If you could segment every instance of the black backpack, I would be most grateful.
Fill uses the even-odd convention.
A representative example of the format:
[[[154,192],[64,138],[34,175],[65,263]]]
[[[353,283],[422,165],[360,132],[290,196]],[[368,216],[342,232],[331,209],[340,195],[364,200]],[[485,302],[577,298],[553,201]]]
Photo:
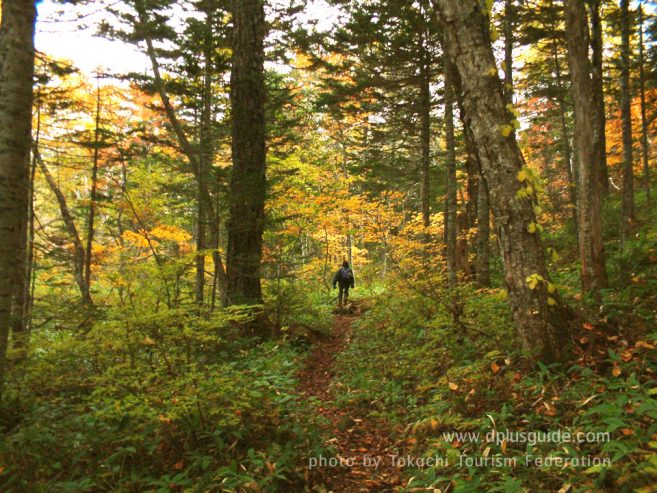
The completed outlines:
[[[338,278],[341,283],[346,284],[351,283],[353,280],[353,273],[351,269],[349,268],[341,268],[339,272],[339,274]]]

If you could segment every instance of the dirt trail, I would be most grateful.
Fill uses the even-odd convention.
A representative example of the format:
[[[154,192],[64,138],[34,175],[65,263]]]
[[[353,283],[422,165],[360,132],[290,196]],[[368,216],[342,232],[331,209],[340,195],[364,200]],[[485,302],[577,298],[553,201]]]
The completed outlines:
[[[337,456],[333,461],[342,461],[343,466],[325,465],[321,464],[313,468],[312,476],[317,487],[322,484],[326,489],[316,488],[316,491],[323,491],[339,493],[374,492],[392,492],[400,482],[399,470],[392,466],[392,455],[396,455],[389,432],[389,427],[384,424],[336,407],[330,388],[330,383],[333,377],[336,356],[349,344],[353,317],[342,315],[335,315],[332,336],[318,340],[304,370],[300,372],[300,386],[305,395],[315,397],[321,402],[318,411],[331,423],[325,431],[326,441],[336,449]]]

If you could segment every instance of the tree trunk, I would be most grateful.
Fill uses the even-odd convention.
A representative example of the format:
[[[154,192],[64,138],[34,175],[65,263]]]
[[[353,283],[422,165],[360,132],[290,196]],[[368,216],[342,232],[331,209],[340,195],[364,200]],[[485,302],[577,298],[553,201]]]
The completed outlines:
[[[620,4],[621,10],[621,107],[623,154],[623,177],[622,200],[622,224],[621,231],[622,241],[627,240],[628,233],[635,215],[634,200],[633,150],[630,83],[630,33],[629,0],[621,0]]]
[[[601,0],[589,0],[587,4],[590,16],[591,34],[590,38],[591,52],[591,80],[592,84],[591,95],[593,110],[593,155],[594,177],[600,188],[601,197],[606,197],[609,192],[608,169],[606,155],[606,123],[603,78],[603,44],[602,23],[600,13]]]
[[[645,84],[644,49],[644,44],[643,23],[644,21],[642,4],[639,4],[639,17],[638,21],[639,25],[639,71],[640,93],[641,115],[641,127],[642,131],[641,138],[642,154],[644,173],[644,186],[648,202],[650,199],[651,192],[650,185],[649,151],[648,134],[648,122],[646,113],[647,109],[646,105]]]
[[[514,19],[515,11],[513,3],[513,0],[505,0],[504,17],[504,44],[505,48],[504,53],[504,60],[505,64],[504,69],[505,76],[504,87],[504,92],[506,103],[513,106],[514,87],[513,86],[513,46],[514,40],[513,36],[514,28]]]
[[[25,239],[27,247],[24,259],[20,259],[20,266],[26,271],[21,277],[23,282],[16,285],[16,289],[12,303],[12,324],[13,346],[19,353],[20,358],[26,357],[29,344],[31,314],[33,301],[33,279],[35,258],[34,229],[35,216],[34,211],[34,185],[36,170],[36,156],[34,152],[30,164],[28,184],[28,221],[25,231],[27,235]],[[40,108],[37,106],[37,125],[34,145],[38,148],[40,132]]]
[[[483,287],[490,287],[490,208],[489,204],[488,191],[485,186],[485,182],[480,174],[477,198],[477,229],[476,246],[477,250],[476,259],[476,274],[478,284]]]
[[[448,285],[451,290],[456,286],[457,280],[457,190],[454,120],[454,91],[453,76],[454,68],[448,57],[444,55],[444,103],[445,137],[446,153],[445,158],[447,182],[446,187],[446,202],[444,226],[446,230],[446,235],[448,278]]]
[[[21,267],[21,262],[16,261],[27,248],[29,158],[31,143],[31,124],[33,93],[34,55],[34,34],[36,15],[35,2],[26,0],[3,0],[1,5],[2,11],[0,29],[0,103],[0,313],[0,398],[4,381],[6,358],[12,312],[12,301],[16,285],[23,285],[26,269]]]
[[[435,0],[446,34],[448,55],[459,71],[463,87],[463,99],[467,125],[472,131],[482,169],[483,184],[488,190],[501,250],[510,303],[518,334],[524,349],[533,357],[546,361],[551,361],[565,356],[564,346],[568,340],[570,311],[553,289],[545,262],[543,248],[538,232],[529,232],[536,221],[533,206],[534,193],[526,191],[526,184],[520,181],[518,176],[524,165],[524,160],[514,136],[508,132],[510,122],[487,28],[487,18],[479,0]]]
[[[568,195],[572,208],[572,214],[573,226],[577,240],[579,241],[577,206],[577,187],[573,170],[573,159],[567,121],[567,108],[565,96],[565,90],[557,48],[557,41],[555,38],[552,43],[552,55],[554,63],[555,75],[558,91],[558,99],[559,105],[561,130],[560,135],[563,158],[568,181]]]
[[[422,62],[420,81],[420,105],[419,110],[420,114],[421,166],[421,208],[424,228],[430,227],[430,170],[431,154],[430,150],[431,144],[430,126],[431,110],[430,77],[427,56]]]
[[[475,251],[476,255],[474,268],[477,282],[483,287],[490,287],[490,211],[488,199],[488,193],[484,186],[481,176],[481,166],[478,159],[474,137],[471,130],[466,124],[465,110],[463,105],[462,84],[458,71],[454,67],[453,74],[454,90],[461,121],[463,126],[464,138],[467,156],[466,161],[466,167],[468,175],[468,207],[469,227],[476,227]]]
[[[575,138],[578,160],[578,224],[582,290],[587,291],[595,291],[607,285],[607,280],[600,211],[599,167],[594,160],[594,114],[592,97],[591,65],[588,56],[588,25],[585,7],[580,0],[566,0],[565,6],[566,33],[568,48],[572,98],[574,103],[575,123]]]
[[[74,248],[73,255],[74,277],[81,293],[83,303],[89,305],[93,305],[89,287],[86,282],[85,271],[85,264],[86,253],[76,225],[67,203],[66,198],[48,169],[38,149],[35,149],[37,160],[40,168],[43,173],[46,180],[57,200],[64,225],[71,239]]]
[[[265,22],[263,0],[233,0],[233,53],[231,81],[232,135],[232,154],[233,166],[231,180],[230,215],[228,225],[227,288],[229,301],[233,304],[262,303],[260,271],[262,252],[262,241],[265,218],[264,210],[266,189],[266,151],[264,63],[264,46]]]
[[[100,86],[97,87],[96,110],[95,121],[94,144],[93,160],[90,193],[90,201],[87,228],[87,236],[84,267],[84,277],[87,288],[90,289],[91,283],[91,274],[92,252],[95,230],[95,219],[97,196],[97,191],[100,141],[100,121],[101,99]]]

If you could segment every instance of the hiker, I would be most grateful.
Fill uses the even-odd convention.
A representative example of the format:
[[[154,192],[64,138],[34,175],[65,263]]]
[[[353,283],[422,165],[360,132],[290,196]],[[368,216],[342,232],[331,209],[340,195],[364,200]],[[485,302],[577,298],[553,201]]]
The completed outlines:
[[[349,263],[345,260],[342,265],[342,266],[335,274],[333,278],[333,288],[335,289],[337,284],[339,286],[338,305],[341,307],[347,304],[349,295],[349,289],[354,287],[354,275],[352,270],[349,266]]]

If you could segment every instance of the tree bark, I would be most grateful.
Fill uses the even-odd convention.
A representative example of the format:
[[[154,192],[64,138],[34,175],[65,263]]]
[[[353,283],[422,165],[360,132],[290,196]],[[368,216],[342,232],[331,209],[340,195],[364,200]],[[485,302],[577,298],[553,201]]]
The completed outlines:
[[[644,17],[642,4],[640,4],[638,12],[639,16],[638,22],[639,26],[639,72],[641,115],[641,138],[642,154],[644,173],[644,187],[648,201],[650,201],[651,190],[650,183],[649,153],[648,132],[648,122],[646,112],[647,110],[645,88],[645,74],[644,36],[643,29]]]
[[[631,105],[630,82],[630,33],[629,0],[621,0],[620,4],[621,12],[621,107],[623,154],[623,176],[622,199],[622,222],[621,233],[623,241],[627,238],[631,224],[635,217],[634,198],[633,148]]]
[[[504,90],[505,99],[507,104],[512,105],[513,103],[514,90],[513,83],[513,47],[514,39],[513,35],[514,31],[514,21],[515,11],[513,3],[513,0],[505,0],[504,17],[504,44],[505,48],[504,53],[504,58],[505,64],[504,71],[505,75]]]
[[[600,210],[599,166],[594,160],[594,113],[592,97],[591,65],[588,56],[588,25],[585,7],[580,0],[566,0],[565,8],[566,33],[568,48],[572,98],[574,103],[575,123],[575,140],[579,167],[577,188],[578,192],[578,214],[579,246],[581,266],[581,282],[583,291],[595,291],[606,286],[607,282]]]
[[[592,80],[591,96],[593,111],[593,162],[596,181],[600,188],[601,197],[606,197],[609,191],[608,169],[606,155],[606,123],[603,78],[603,47],[602,24],[600,13],[601,0],[589,0],[587,4],[590,17],[591,69]]]
[[[31,123],[33,95],[34,57],[34,34],[36,15],[35,2],[26,0],[3,0],[1,5],[0,44],[2,52],[0,56],[0,287],[0,398],[5,375],[6,357],[12,313],[12,300],[16,286],[25,283],[24,253],[27,247],[29,157],[31,144]]]
[[[537,232],[531,233],[530,226],[536,222],[532,199],[534,194],[527,192],[525,183],[518,179],[524,160],[514,136],[507,131],[510,122],[487,28],[487,18],[479,0],[463,0],[456,2],[449,0],[434,0],[446,34],[448,55],[459,71],[463,87],[463,99],[467,125],[472,131],[482,169],[483,184],[488,190],[501,250],[510,303],[517,331],[523,347],[532,357],[551,362],[565,356],[565,344],[568,340],[570,311],[553,289],[546,267],[542,243]]]
[[[262,302],[261,285],[261,272],[262,242],[265,218],[264,210],[266,189],[266,134],[265,123],[264,46],[265,22],[263,0],[233,0],[233,54],[231,78],[232,136],[232,155],[233,165],[231,179],[230,214],[228,226],[227,284],[229,301],[233,304],[257,304]]]

